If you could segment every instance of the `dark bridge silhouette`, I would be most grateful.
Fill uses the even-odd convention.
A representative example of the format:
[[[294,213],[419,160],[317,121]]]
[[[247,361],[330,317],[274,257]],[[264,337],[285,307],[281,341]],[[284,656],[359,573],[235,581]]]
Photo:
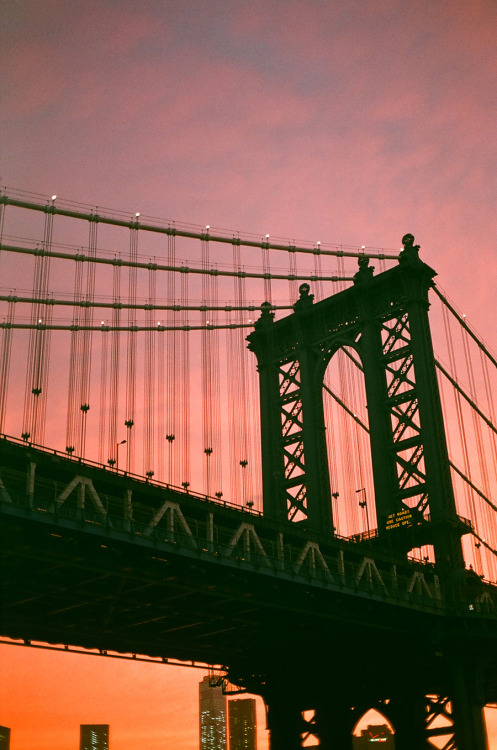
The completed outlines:
[[[218,665],[232,684],[262,696],[267,707],[272,750],[295,750],[312,734],[323,748],[351,748],[351,731],[363,712],[374,706],[394,725],[398,750],[420,750],[443,738],[445,749],[484,750],[487,746],[482,707],[497,700],[497,587],[466,566],[461,538],[469,534],[489,546],[475,531],[473,520],[457,514],[428,319],[428,292],[435,272],[420,260],[412,235],[406,235],[397,267],[376,275],[363,257],[352,287],[314,304],[309,284],[303,284],[292,313],[276,322],[267,304],[247,341],[257,357],[260,381],[264,503],[262,513],[249,503],[242,507],[205,495],[157,482],[117,470],[114,460],[103,466],[34,444],[26,434],[23,439],[0,438],[0,492],[2,575],[1,634],[10,638],[55,643]],[[322,397],[324,372],[336,352],[346,346],[364,375],[374,486],[375,522],[364,532],[340,537],[333,511]],[[432,551],[422,560],[412,559],[412,550],[423,547]],[[314,711],[312,720],[304,721],[306,711]]]
[[[299,747],[301,711],[320,706],[336,743],[339,730],[344,743],[362,712],[374,705],[395,724],[399,747],[415,747],[412,737],[416,693],[432,696],[430,717],[446,710],[455,684],[469,693],[459,699],[475,709],[496,699],[495,666],[496,590],[470,573],[445,581],[436,565],[411,562],[380,550],[377,539],[353,541],[305,531],[290,522],[278,522],[261,514],[225,505],[178,490],[161,487],[43,450],[2,439],[0,445],[2,464],[2,632],[10,638],[76,644],[82,647],[225,665],[231,682],[263,695],[269,707],[273,748],[291,741]],[[427,717],[421,711],[418,741],[426,734]],[[322,719],[313,729],[326,737]],[[478,724],[474,717],[468,729],[472,734]]]

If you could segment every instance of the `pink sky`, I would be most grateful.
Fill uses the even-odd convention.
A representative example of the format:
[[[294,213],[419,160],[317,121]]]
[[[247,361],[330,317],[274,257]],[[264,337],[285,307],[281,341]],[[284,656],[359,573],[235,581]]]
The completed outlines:
[[[398,0],[246,0],[99,0],[23,0],[3,4],[0,46],[2,58],[0,149],[0,183],[14,188],[196,224],[308,240],[399,249],[401,236],[410,231],[422,247],[422,258],[439,272],[438,282],[492,348],[495,334],[495,291],[497,287],[496,213],[497,175],[495,149],[497,8],[493,0],[406,1]],[[150,750],[197,749],[197,688],[200,672],[0,646],[2,690],[10,692],[0,712],[0,724],[13,727],[12,750],[69,750],[77,747],[79,722],[111,723],[111,750],[132,750],[138,738]],[[491,748],[497,748],[497,718],[493,723]]]

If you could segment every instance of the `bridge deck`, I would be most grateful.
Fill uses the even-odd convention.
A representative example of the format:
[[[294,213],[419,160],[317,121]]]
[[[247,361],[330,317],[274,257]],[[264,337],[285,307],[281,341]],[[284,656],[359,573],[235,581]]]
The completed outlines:
[[[307,535],[293,524],[281,524],[245,509],[226,506],[176,490],[151,485],[99,468],[2,439],[0,443],[0,494],[2,603],[0,633],[6,637],[75,645],[88,648],[229,665],[233,673],[260,674],[283,666],[318,686],[320,674],[339,673],[345,690],[345,676],[362,673],[391,688],[404,664],[415,680],[416,671],[430,674],[434,693],[450,664],[450,655],[470,638],[475,651],[495,654],[496,590],[470,577],[449,593],[435,567],[393,558],[363,543]],[[488,700],[496,700],[497,693],[490,687]]]

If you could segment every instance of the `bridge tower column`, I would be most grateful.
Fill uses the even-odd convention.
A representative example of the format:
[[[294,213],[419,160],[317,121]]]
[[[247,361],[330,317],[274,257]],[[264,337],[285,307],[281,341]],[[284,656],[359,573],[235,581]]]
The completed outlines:
[[[303,284],[300,288],[300,299],[294,304],[294,314],[287,318],[288,332],[280,332],[267,302],[263,304],[261,317],[256,321],[255,330],[248,338],[250,349],[257,355],[260,390],[262,467],[264,513],[280,520],[303,521],[308,530],[331,533],[332,527],[331,492],[328,467],[324,412],[322,397],[322,384],[315,383],[322,352],[311,345],[313,320],[309,313],[313,307],[313,295],[309,295],[309,285]]]
[[[269,731],[269,744],[270,750],[301,750],[301,736],[303,725],[301,712],[295,698],[290,696],[287,691],[283,690],[270,694],[272,695],[266,700],[267,716],[267,727]]]
[[[352,746],[352,739],[353,723],[351,709],[346,703],[338,700],[336,696],[329,696],[327,701],[321,699],[316,708],[316,733],[319,738],[319,748],[323,750],[351,750]]]
[[[410,346],[415,373],[416,393],[418,399],[426,483],[433,534],[433,542],[438,565],[453,569],[464,569],[464,564],[453,489],[440,394],[437,379],[436,366],[428,314],[429,307],[428,294],[435,273],[418,258],[419,246],[414,245],[414,236],[406,235],[403,239],[404,249],[399,259],[400,265],[408,268],[410,273],[406,280],[404,292],[406,299],[405,306],[408,313],[410,336]]]
[[[395,452],[392,431],[392,418],[391,411],[388,407],[388,389],[385,374],[384,348],[382,338],[382,325],[378,315],[377,300],[368,291],[373,278],[373,268],[361,259],[359,272],[354,276],[354,287],[360,330],[360,352],[367,403],[372,465],[374,480],[375,503],[379,529],[384,528],[387,516],[399,510],[396,490],[398,482],[394,456]]]
[[[384,274],[387,297],[378,285],[382,276],[374,277],[366,259],[360,261],[360,269],[354,278],[361,333],[358,346],[364,371],[368,408],[375,491],[375,500],[380,534],[385,533],[385,522],[388,515],[408,506],[418,521],[430,517],[430,539],[435,551],[436,562],[446,570],[462,570],[464,566],[460,538],[462,529],[456,512],[434,354],[428,315],[429,306],[428,295],[435,272],[418,258],[419,246],[414,245],[414,237],[408,233],[403,239],[404,249],[400,255],[396,276],[387,281],[388,273]]]
[[[485,703],[483,696],[483,669],[476,663],[470,663],[467,659],[459,657],[454,659],[452,675],[452,704],[456,744],[457,750],[488,750],[487,734],[483,710]]]
[[[395,745],[400,750],[428,750],[433,747],[429,742],[426,731],[427,711],[427,701],[424,692],[419,686],[413,685],[399,686],[399,691],[388,704],[388,718],[392,723],[395,733]]]

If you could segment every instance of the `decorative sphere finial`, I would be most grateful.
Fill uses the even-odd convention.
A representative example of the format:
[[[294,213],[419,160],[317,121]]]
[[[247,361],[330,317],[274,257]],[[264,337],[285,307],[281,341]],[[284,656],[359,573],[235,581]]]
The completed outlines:
[[[399,255],[399,262],[411,262],[419,260],[418,252],[419,253],[420,246],[414,244],[415,239],[413,234],[407,232],[402,238],[403,249]]]
[[[402,241],[402,245],[403,243],[404,247],[408,246],[412,247],[414,243],[414,235],[410,233],[408,233],[403,236]]]
[[[314,295],[310,293],[310,286],[306,281],[299,286],[299,298],[293,306],[293,311],[301,311],[309,307],[313,305]]]

